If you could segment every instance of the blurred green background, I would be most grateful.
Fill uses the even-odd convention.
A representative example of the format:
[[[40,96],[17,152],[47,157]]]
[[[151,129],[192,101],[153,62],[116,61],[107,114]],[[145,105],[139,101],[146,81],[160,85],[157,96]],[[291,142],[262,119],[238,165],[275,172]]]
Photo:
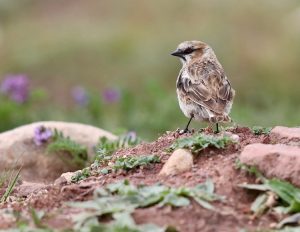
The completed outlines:
[[[162,1],[118,0],[105,1],[93,0],[56,0],[0,0],[0,82],[9,74],[25,74],[29,77],[31,96],[24,104],[16,103],[5,96],[0,97],[0,130],[3,131],[25,123],[40,120],[61,120],[88,123],[114,132],[122,130],[134,130],[143,138],[152,139],[162,132],[184,126],[187,121],[179,109],[175,92],[175,82],[181,66],[179,60],[169,55],[179,43],[186,40],[202,40],[211,45],[223,66],[237,93],[231,116],[237,124],[270,126],[278,124],[292,126],[299,125],[300,107],[299,77],[300,69],[300,2],[296,0],[275,1],[271,0],[253,0],[249,1],[227,0],[166,0]],[[77,105],[72,96],[72,91],[77,85],[88,92],[89,102],[84,105]],[[118,94],[113,101],[105,100],[104,93],[111,90]],[[194,121],[193,126],[199,128],[206,125]]]

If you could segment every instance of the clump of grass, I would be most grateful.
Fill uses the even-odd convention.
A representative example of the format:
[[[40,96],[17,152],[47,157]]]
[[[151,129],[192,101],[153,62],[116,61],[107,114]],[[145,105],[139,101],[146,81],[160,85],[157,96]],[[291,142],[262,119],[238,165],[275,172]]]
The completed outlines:
[[[96,147],[96,153],[97,153],[94,165],[98,166],[103,164],[107,164],[112,157],[113,152],[114,152],[119,149],[134,146],[140,143],[141,139],[136,136],[135,133],[131,132],[124,135],[122,135],[116,140],[110,140],[106,137],[101,137]]]
[[[100,171],[102,174],[106,174],[112,171],[124,170],[127,171],[134,169],[139,167],[146,166],[152,163],[159,163],[160,161],[159,157],[156,155],[149,155],[147,156],[125,156],[119,157],[109,163],[109,167],[105,168],[104,168]]]
[[[265,178],[255,167],[249,167],[244,164],[238,164],[239,168],[247,171],[250,173],[255,174],[258,179],[263,183],[261,184],[240,184],[239,186],[250,190],[254,190],[262,192],[251,205],[251,209],[255,216],[259,216],[266,212],[266,211],[271,210],[276,213],[283,214],[296,213],[300,213],[300,189],[294,186],[289,182],[277,179],[276,178],[270,179]]]
[[[258,135],[267,134],[265,135],[269,134],[272,129],[271,127],[264,127],[258,126],[254,126],[253,128],[252,126],[252,132],[256,135]]]
[[[72,178],[72,182],[77,182],[81,180],[85,179],[90,176],[94,173],[99,173],[94,171],[96,169],[101,165],[108,165],[108,163],[112,161],[113,158],[112,155],[116,150],[133,146],[139,144],[141,141],[141,139],[137,137],[135,133],[130,132],[120,136],[117,140],[110,140],[106,137],[101,137],[98,144],[97,144],[95,149],[97,154],[93,163],[90,167],[85,168],[82,170],[77,172]],[[122,169],[127,170],[152,163],[158,158],[150,156],[148,157],[141,157],[137,158],[131,157],[126,158],[124,157],[117,158],[110,167],[104,168],[100,170],[100,173],[105,174],[107,174],[112,171]]]
[[[147,156],[137,156],[139,157],[132,156],[128,156],[118,157],[114,162],[114,163],[112,167],[113,170],[125,170],[127,171],[141,166],[145,166],[150,164],[153,163],[159,163],[160,161],[159,157],[156,155],[151,155]]]
[[[74,174],[71,178],[71,182],[75,183],[79,181],[83,180],[91,176],[92,175],[91,171],[89,167],[85,168],[76,172],[75,175]]]
[[[19,178],[22,167],[21,167],[16,171],[12,171],[14,170],[9,171],[5,171],[0,177],[0,187],[2,187],[6,185],[7,182],[7,186],[4,193],[1,197],[0,199],[0,203],[2,203],[6,201],[14,189],[17,182]]]
[[[124,213],[130,215],[137,208],[143,208],[155,205],[161,207],[165,205],[170,205],[174,207],[180,207],[190,205],[190,198],[194,199],[199,204],[203,207],[210,210],[216,210],[209,202],[223,199],[223,197],[219,196],[214,193],[214,186],[212,181],[208,180],[204,183],[200,184],[193,188],[183,187],[177,188],[173,188],[161,185],[145,186],[136,186],[131,184],[126,180],[124,181],[107,185],[106,187],[95,190],[93,200],[82,202],[77,202],[69,203],[70,206],[84,208],[90,213],[85,212],[76,216],[74,220],[77,229],[82,228],[92,222],[97,223],[96,226],[107,226],[105,225],[101,225],[96,219],[106,215],[112,215],[113,218],[120,213]]]
[[[62,156],[58,156],[66,162],[72,162],[70,163],[79,167],[84,167],[87,161],[88,161],[87,148],[84,146],[77,143],[70,138],[63,135],[63,133],[55,129],[54,132],[51,142],[49,143],[47,147],[47,151],[51,153],[56,153],[60,152],[65,153],[71,156],[71,161],[65,157],[61,155]]]
[[[197,153],[204,149],[208,147],[212,147],[220,149],[224,149],[227,145],[234,143],[234,142],[231,137],[225,136],[220,137],[218,136],[213,136],[201,134],[198,134],[193,136],[179,139],[174,142],[169,148],[169,152],[179,148],[185,148],[190,150],[195,153]]]

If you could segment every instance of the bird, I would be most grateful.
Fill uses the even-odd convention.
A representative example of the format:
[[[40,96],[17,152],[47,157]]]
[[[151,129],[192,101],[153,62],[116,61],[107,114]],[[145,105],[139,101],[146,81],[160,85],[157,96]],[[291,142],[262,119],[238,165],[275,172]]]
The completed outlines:
[[[181,130],[181,134],[189,132],[189,126],[192,120],[208,122],[216,125],[215,133],[219,133],[219,122],[230,122],[232,121],[229,115],[232,107],[235,91],[232,87],[230,82],[228,79],[222,66],[218,60],[212,48],[207,44],[205,42],[193,40],[194,41],[185,41],[179,44],[177,48],[171,55],[179,57],[182,64],[182,67],[177,78],[176,85],[176,89],[179,106],[184,115],[189,118],[189,120],[184,130]]]

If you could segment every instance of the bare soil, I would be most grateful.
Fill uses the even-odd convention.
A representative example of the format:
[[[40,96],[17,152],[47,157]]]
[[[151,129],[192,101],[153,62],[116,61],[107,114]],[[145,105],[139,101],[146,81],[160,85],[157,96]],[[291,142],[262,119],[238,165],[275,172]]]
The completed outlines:
[[[268,228],[278,220],[272,215],[267,214],[258,218],[254,218],[250,211],[251,204],[255,198],[257,193],[250,192],[240,188],[237,185],[245,182],[254,183],[255,179],[247,173],[236,169],[236,161],[239,156],[240,151],[248,144],[255,143],[270,143],[269,135],[254,135],[250,129],[245,127],[239,127],[227,130],[239,136],[241,141],[222,150],[209,148],[204,150],[195,156],[194,165],[191,171],[172,176],[161,177],[158,174],[164,164],[170,155],[166,150],[177,138],[191,135],[180,135],[176,132],[167,132],[155,141],[150,143],[143,143],[135,147],[119,150],[113,155],[139,155],[156,154],[161,157],[161,163],[151,165],[145,168],[140,168],[126,172],[112,173],[105,175],[93,176],[74,184],[57,185],[51,184],[39,191],[21,199],[17,198],[18,192],[13,192],[10,202],[3,204],[0,208],[12,208],[16,210],[25,212],[32,208],[45,211],[47,215],[42,222],[52,228],[62,229],[69,228],[72,224],[69,216],[78,209],[69,208],[64,203],[68,201],[83,201],[92,198],[92,193],[97,187],[101,186],[124,179],[128,179],[131,183],[151,185],[159,182],[169,186],[194,186],[205,181],[207,178],[211,178],[214,182],[217,194],[225,196],[226,200],[223,202],[217,202],[213,203],[219,212],[210,211],[203,208],[193,201],[188,207],[173,208],[168,206],[160,208],[155,206],[143,209],[138,209],[134,212],[133,217],[138,224],[151,222],[162,226],[167,225],[172,225],[182,232],[213,231],[230,232],[239,231],[242,229],[248,229],[252,230],[260,228]],[[0,229],[8,228],[15,223],[0,216]]]

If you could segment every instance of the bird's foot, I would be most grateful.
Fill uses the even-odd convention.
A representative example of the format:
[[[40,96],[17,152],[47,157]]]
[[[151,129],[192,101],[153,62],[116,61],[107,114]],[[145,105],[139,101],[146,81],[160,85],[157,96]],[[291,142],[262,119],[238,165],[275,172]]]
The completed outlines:
[[[215,134],[219,134],[220,132],[220,130],[214,130],[213,133]]]
[[[191,134],[193,132],[191,131],[187,128],[183,129],[178,129],[175,131],[179,133],[179,135],[187,134],[187,133]]]

